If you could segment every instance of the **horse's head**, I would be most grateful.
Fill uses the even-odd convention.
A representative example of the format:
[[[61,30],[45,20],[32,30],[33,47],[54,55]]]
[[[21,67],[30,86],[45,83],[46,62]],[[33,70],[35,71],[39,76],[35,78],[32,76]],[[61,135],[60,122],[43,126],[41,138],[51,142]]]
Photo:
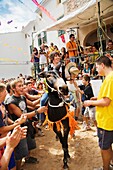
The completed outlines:
[[[57,72],[53,71],[50,71],[46,72],[42,72],[40,73],[40,77],[46,78],[46,82],[48,87],[51,91],[56,91],[61,94],[64,95],[68,95],[68,87],[65,83],[63,79],[59,76]]]

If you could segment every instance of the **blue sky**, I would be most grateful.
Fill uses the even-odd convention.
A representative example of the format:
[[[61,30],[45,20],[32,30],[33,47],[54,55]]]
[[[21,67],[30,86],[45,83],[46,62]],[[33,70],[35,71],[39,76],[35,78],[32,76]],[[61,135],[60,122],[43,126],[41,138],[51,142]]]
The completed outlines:
[[[0,33],[8,32],[12,32],[19,31],[21,30],[22,26],[26,26],[28,23],[29,22],[35,19],[36,18],[36,14],[35,11],[37,7],[32,1],[33,0],[0,0],[0,24],[1,22],[0,29]],[[9,24],[7,24],[8,21],[12,21],[11,20],[13,21]],[[36,1],[40,3],[41,0],[38,0]]]

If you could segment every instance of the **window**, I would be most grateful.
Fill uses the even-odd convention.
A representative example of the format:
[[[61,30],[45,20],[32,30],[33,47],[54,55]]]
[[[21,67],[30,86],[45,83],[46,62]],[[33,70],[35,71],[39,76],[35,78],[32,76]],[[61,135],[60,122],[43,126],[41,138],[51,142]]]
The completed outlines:
[[[30,45],[29,49],[30,47],[30,54],[32,54],[32,45]]]
[[[38,34],[38,46],[42,45],[41,44],[41,34]]]
[[[27,38],[27,34],[25,34],[25,40]]]
[[[37,30],[36,29],[34,25],[33,27],[33,31]]]
[[[39,14],[42,19],[42,12],[39,13]]]
[[[38,34],[38,45],[39,47],[42,43],[46,43],[47,41],[47,36],[46,31],[44,31],[40,34]]]
[[[56,19],[59,20],[65,16],[63,15],[62,15],[58,18]]]
[[[45,30],[44,32],[43,43],[46,43],[47,41],[47,35]]]
[[[57,0],[57,4],[60,4],[61,2],[61,0]]]

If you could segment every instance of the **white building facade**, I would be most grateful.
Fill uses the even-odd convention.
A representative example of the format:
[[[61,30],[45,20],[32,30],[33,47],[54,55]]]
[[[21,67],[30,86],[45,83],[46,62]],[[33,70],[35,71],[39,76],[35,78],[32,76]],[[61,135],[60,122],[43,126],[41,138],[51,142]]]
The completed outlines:
[[[55,44],[53,45],[57,45],[59,49],[64,46],[65,46],[65,43],[63,43],[60,37],[62,31],[55,30],[53,31],[46,32],[46,27],[47,27],[53,23],[55,23],[55,21],[54,21],[50,18],[42,11],[38,8],[36,11],[37,15],[37,17],[33,24],[33,21],[31,26],[31,24],[28,24],[23,30],[23,32],[26,34],[33,35],[32,38],[30,40],[32,46],[32,42],[34,46],[39,48],[39,46],[43,43],[47,44],[49,46],[52,41]],[[64,17],[64,4],[62,3],[64,0],[63,1],[59,0],[43,0],[41,4],[50,14],[56,21]],[[69,38],[68,37],[67,33],[66,35],[65,33],[65,39]],[[33,38],[34,42],[32,41]],[[40,15],[40,19],[39,17]]]
[[[57,45],[59,49],[67,44],[62,42],[60,35],[64,33],[65,41],[66,42],[69,40],[69,34],[74,31],[76,37],[81,41],[81,45],[85,46],[88,44],[94,45],[94,42],[97,42],[99,39],[97,35],[97,16],[98,18],[97,1],[95,0],[42,0],[41,4],[50,14],[56,21],[56,22],[49,18],[43,11],[38,8],[37,8],[36,12],[37,14],[37,18],[34,22],[34,26],[32,24],[32,26],[29,30],[30,31],[32,32],[34,36],[32,37],[34,40],[34,46],[39,47],[43,42],[48,45],[52,42],[56,45]],[[101,11],[100,16],[102,20],[102,27],[106,27],[106,33],[109,37],[113,38],[113,34],[110,30],[113,24],[113,9],[112,11],[113,6],[113,2],[110,0],[108,0],[106,5],[106,0],[100,0],[100,5]],[[51,29],[46,29],[49,27],[51,28],[51,25],[55,25],[56,24],[56,28],[55,26]],[[23,30],[24,32],[28,31],[28,29],[28,27],[27,27]],[[109,40],[107,39],[109,38],[105,37],[103,38]],[[70,17],[72,13],[73,17]],[[33,32],[33,26],[35,29]]]
[[[12,76],[13,77],[17,76],[19,73],[23,73],[25,75],[31,74],[31,69],[32,63],[30,62],[32,47],[37,47],[39,50],[40,44],[44,43],[49,46],[51,42],[58,46],[59,50],[63,47],[66,47],[66,43],[69,39],[69,34],[74,31],[76,37],[81,41],[81,45],[86,46],[87,43],[94,45],[94,42],[98,42],[97,29],[97,9],[96,0],[42,0],[41,5],[47,10],[45,15],[45,12],[38,8],[37,8],[36,12],[37,14],[37,18],[29,23],[26,27],[23,28],[21,32],[2,34],[0,34],[0,78],[6,77],[7,78]],[[100,0],[101,12],[101,17],[103,22],[102,26],[106,28],[106,35],[112,39],[113,39],[113,3],[111,0],[107,0],[107,5],[105,0]],[[65,43],[61,41],[60,35],[64,34],[65,39]],[[57,21],[54,21],[49,17],[50,15]],[[105,36],[104,38],[108,40]],[[90,4],[92,5],[90,8]],[[10,74],[11,69],[11,76]]]
[[[8,33],[0,34],[0,79],[3,78],[7,79],[11,78],[15,78],[16,77],[21,73],[24,75],[31,75],[31,65],[29,61],[30,61],[30,54],[28,46],[28,43],[25,37],[25,34],[21,32],[16,32],[14,33]]]

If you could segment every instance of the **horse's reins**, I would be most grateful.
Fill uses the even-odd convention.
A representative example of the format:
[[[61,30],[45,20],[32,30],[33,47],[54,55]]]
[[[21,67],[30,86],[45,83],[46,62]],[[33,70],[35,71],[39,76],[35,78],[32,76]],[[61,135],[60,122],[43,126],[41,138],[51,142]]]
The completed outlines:
[[[46,80],[46,85],[50,88],[52,92],[54,91],[58,91],[56,89],[51,87],[47,82]]]

